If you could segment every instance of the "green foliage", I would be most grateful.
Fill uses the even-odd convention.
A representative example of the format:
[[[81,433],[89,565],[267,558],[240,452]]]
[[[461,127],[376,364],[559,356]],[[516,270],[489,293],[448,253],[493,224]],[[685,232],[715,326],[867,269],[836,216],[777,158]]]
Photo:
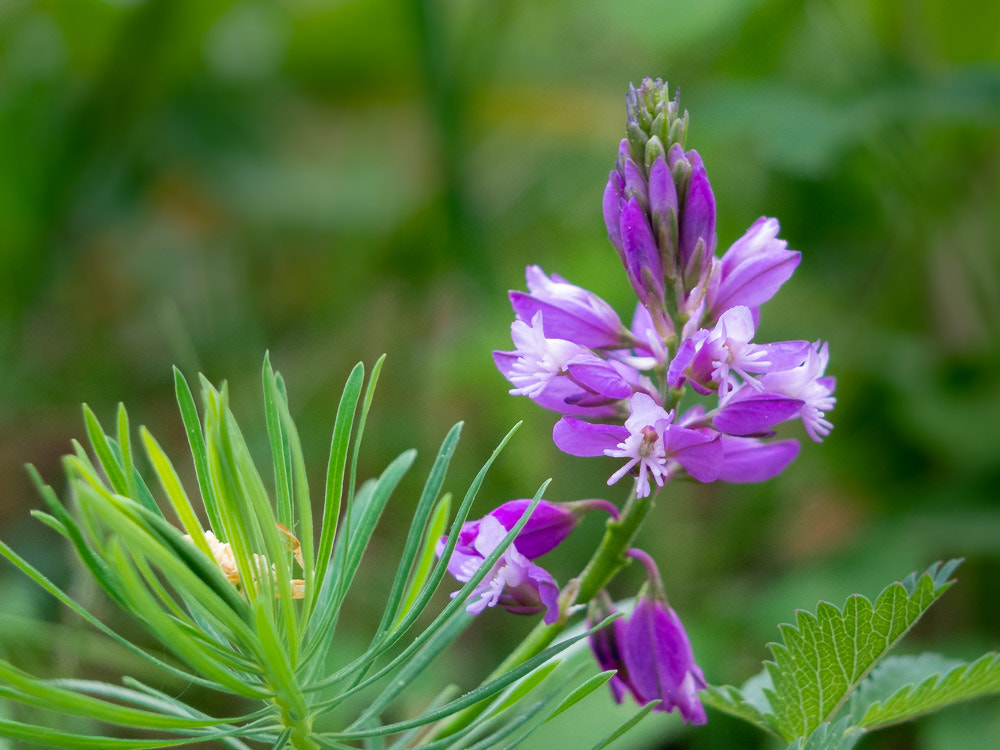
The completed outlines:
[[[955,560],[945,564],[937,563],[921,575],[913,574],[883,590],[874,603],[859,594],[849,598],[842,609],[821,601],[815,614],[798,610],[795,625],[779,625],[784,642],[768,644],[775,660],[765,663],[765,670],[740,687],[711,687],[703,693],[703,702],[792,743],[788,750],[848,750],[864,732],[907,720],[960,701],[1000,693],[1000,655],[987,654],[969,665],[932,654],[909,657],[884,657],[952,583],[949,578],[961,561]]]
[[[297,430],[290,416],[283,380],[264,359],[263,390],[274,493],[268,490],[228,405],[228,389],[202,381],[200,416],[185,378],[175,370],[175,387],[200,489],[200,503],[193,503],[170,459],[146,428],[140,428],[141,443],[177,526],[167,519],[135,464],[126,410],[119,408],[115,438],[106,434],[91,409],[83,410],[96,465],[81,447],[64,459],[72,501],[65,503],[30,469],[50,512],[35,515],[72,543],[83,565],[105,593],[138,621],[160,646],[135,643],[109,628],[6,544],[0,543],[0,553],[46,591],[100,631],[158,670],[208,689],[241,697],[245,713],[220,719],[129,676],[122,686],[88,680],[42,680],[0,659],[0,698],[113,726],[165,733],[169,738],[117,739],[0,718],[0,736],[55,747],[162,747],[209,741],[243,749],[247,743],[304,748],[386,747],[446,745],[427,740],[427,728],[473,704],[489,701],[489,710],[449,741],[482,748],[501,738],[513,738],[512,746],[607,680],[608,673],[577,684],[576,673],[554,657],[593,630],[572,636],[461,696],[448,689],[416,718],[386,723],[381,716],[469,623],[465,602],[525,524],[547,484],[481,568],[404,649],[393,648],[426,611],[487,472],[514,431],[507,435],[475,478],[457,510],[442,558],[435,560],[434,549],[448,522],[451,495],[441,492],[462,426],[456,424],[445,438],[418,501],[381,620],[364,652],[331,675],[323,669],[351,588],[378,523],[395,489],[416,460],[415,451],[402,452],[377,478],[356,486],[359,448],[382,359],[364,387],[364,368],[359,363],[349,378],[336,417],[321,517],[315,524]],[[372,691],[362,713],[340,731],[323,731],[324,718],[350,697]]]

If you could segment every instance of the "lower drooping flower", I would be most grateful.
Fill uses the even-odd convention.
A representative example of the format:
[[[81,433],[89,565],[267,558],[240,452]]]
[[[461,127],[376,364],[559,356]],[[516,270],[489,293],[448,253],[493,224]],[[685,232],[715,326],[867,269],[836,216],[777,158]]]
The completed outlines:
[[[472,615],[478,614],[488,607],[499,605],[511,612],[519,614],[533,614],[545,610],[544,622],[553,624],[558,618],[558,586],[552,576],[543,568],[535,564],[511,543],[491,570],[470,595],[466,609]],[[508,531],[496,517],[489,514],[478,521],[474,538],[467,540],[462,551],[456,547],[447,565],[448,571],[460,582],[467,583],[502,542]],[[441,555],[444,547],[443,540],[437,546],[437,555]]]
[[[702,673],[695,662],[689,640],[680,620],[672,608],[662,601],[642,595],[626,625],[622,651],[632,688],[639,703],[643,704],[658,698],[663,701],[655,710],[670,712],[678,709],[685,722],[696,724],[706,724],[707,717],[696,693],[707,686]]]
[[[701,670],[695,662],[689,639],[679,617],[667,603],[659,573],[653,560],[647,553],[634,548],[626,554],[642,562],[646,569],[648,580],[625,627],[621,651],[633,693],[640,705],[659,698],[663,701],[655,710],[669,712],[678,709],[685,722],[696,724],[706,724],[707,717],[696,693],[707,686]]]
[[[673,412],[668,413],[646,393],[636,393],[629,399],[630,415],[623,426],[594,424],[564,416],[553,428],[553,440],[563,452],[578,456],[607,456],[626,459],[626,463],[608,479],[608,485],[613,484],[626,474],[634,470],[637,476],[636,493],[638,497],[647,497],[651,491],[650,477],[661,488],[672,470],[671,464],[679,465],[691,476],[702,482],[710,482],[718,479],[723,451],[716,435],[673,425]]]

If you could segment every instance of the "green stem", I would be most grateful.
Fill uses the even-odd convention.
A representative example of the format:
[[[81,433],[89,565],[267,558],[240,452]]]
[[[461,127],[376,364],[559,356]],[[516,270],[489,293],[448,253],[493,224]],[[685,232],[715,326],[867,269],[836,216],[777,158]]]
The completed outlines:
[[[601,543],[578,578],[579,588],[573,603],[584,606],[602,590],[629,561],[625,553],[631,546],[641,524],[652,505],[651,498],[637,498],[634,484],[619,519],[608,519]],[[502,663],[487,677],[484,683],[497,678],[536,655],[548,647],[567,626],[569,603],[565,603],[558,621],[551,625],[540,622]],[[486,709],[492,699],[487,699],[457,713],[434,733],[434,737],[440,738],[449,736],[468,726]]]

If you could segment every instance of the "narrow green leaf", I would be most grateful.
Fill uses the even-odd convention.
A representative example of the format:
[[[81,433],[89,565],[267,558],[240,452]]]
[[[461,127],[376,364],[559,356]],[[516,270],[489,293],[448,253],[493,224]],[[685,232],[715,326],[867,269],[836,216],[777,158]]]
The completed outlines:
[[[500,697],[486,714],[487,718],[498,715],[520,701],[546,681],[556,669],[564,663],[558,659],[551,662],[543,665],[514,684]]]
[[[178,476],[172,464],[155,439],[145,427],[140,427],[140,435],[147,454],[156,472],[158,478],[180,521],[195,545],[209,558],[213,557],[202,530],[201,524],[197,517]]]
[[[591,750],[601,750],[609,745],[614,741],[628,732],[652,711],[657,706],[662,702],[659,698],[646,704],[630,718],[609,735],[593,746]]]
[[[459,423],[452,427],[444,440],[426,481],[412,519],[400,560],[381,621],[376,632],[376,639],[388,628],[396,616],[403,594],[403,590],[413,568],[418,546],[424,534],[425,525],[431,514],[444,482],[448,467],[457,445],[463,424]]]
[[[262,381],[265,409],[266,425],[270,444],[275,481],[278,512],[278,521],[290,529],[294,528],[292,509],[292,500],[290,488],[291,476],[291,458],[289,446],[278,404],[281,399],[269,357],[269,353],[265,353],[264,362],[262,369]]]
[[[988,653],[971,663],[958,666],[943,674],[931,675],[918,684],[905,685],[885,701],[872,704],[858,722],[858,726],[867,729],[875,729],[909,720],[952,704],[989,695],[1000,694],[1000,654]]]
[[[815,729],[832,718],[871,669],[899,640],[950,585],[946,577],[956,567],[950,564],[945,566],[936,565],[919,577],[915,576],[886,588],[873,603],[861,595],[850,596],[842,610],[826,602],[820,602],[816,615],[803,611],[797,612],[796,624],[779,626],[784,640],[783,644],[769,643],[775,661],[765,663],[773,681],[773,689],[765,692],[773,711],[767,718],[788,741],[811,734]]]
[[[616,670],[608,670],[592,676],[572,690],[559,704],[545,720],[546,723],[570,708],[577,703],[607,683],[616,674]]]
[[[451,493],[445,493],[435,506],[411,580],[393,627],[397,627],[411,611],[429,576],[435,559],[435,550],[438,540],[442,538],[450,515],[451,501]]]
[[[323,514],[320,540],[316,560],[316,579],[312,587],[306,591],[306,616],[311,617],[320,590],[323,586],[332,558],[332,552],[340,515],[344,480],[352,427],[364,378],[364,365],[359,362],[353,369],[347,381],[338,406],[333,433],[327,471]]]
[[[35,699],[33,703],[61,713],[87,717],[115,725],[161,730],[198,728],[233,722],[235,718],[222,720],[174,717],[109,702],[57,686],[37,679],[0,659],[0,678],[28,697]]]
[[[369,501],[358,515],[356,525],[347,541],[347,555],[340,576],[338,595],[334,605],[338,610],[352,582],[371,537],[391,495],[403,477],[411,467],[416,457],[416,451],[409,449],[392,461],[379,478]]]
[[[424,715],[433,711],[452,699],[459,690],[457,686],[453,684],[449,684],[433,699],[420,715]],[[405,732],[401,733],[389,748],[389,750],[400,750],[403,748],[410,747],[414,739],[421,731],[424,727],[416,727]]]
[[[198,482],[207,516],[211,527],[217,535],[222,535],[224,540],[224,528],[210,478],[207,452],[201,424],[193,397],[187,382],[180,370],[174,367],[175,393],[194,463]]]
[[[124,470],[111,449],[110,442],[94,412],[84,403],[83,408],[85,425],[91,444],[94,449],[102,468],[116,493],[128,497],[129,489]]]
[[[621,615],[607,619],[593,628],[559,642],[501,676],[473,690],[435,711],[416,719],[388,724],[375,729],[363,729],[327,735],[339,739],[361,739],[382,734],[391,734],[445,718],[468,706],[478,703],[498,693],[511,684],[527,675],[573,644],[589,636]],[[363,720],[368,720],[370,716],[365,715]],[[361,721],[355,721],[354,726],[358,725]],[[372,713],[370,708],[365,714]]]

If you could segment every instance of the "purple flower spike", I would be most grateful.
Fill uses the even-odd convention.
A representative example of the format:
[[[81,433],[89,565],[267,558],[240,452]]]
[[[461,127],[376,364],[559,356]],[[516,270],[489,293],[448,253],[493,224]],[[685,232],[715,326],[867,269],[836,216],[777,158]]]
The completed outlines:
[[[544,313],[545,335],[550,338],[563,339],[587,347],[597,348],[612,347],[620,348],[626,343],[630,335],[623,325],[618,315],[608,303],[588,290],[570,283],[558,275],[547,276],[538,265],[531,265],[526,270],[526,279],[529,292],[510,291],[510,299],[516,316],[523,321],[531,321],[538,312]]]
[[[640,705],[655,699],[664,701],[654,710],[672,713],[676,708],[685,722],[698,725],[706,723],[708,719],[696,693],[707,686],[702,672],[695,662],[689,639],[679,618],[666,602],[658,572],[651,558],[640,550],[630,550],[627,554],[641,561],[646,566],[649,581],[627,623],[622,651],[628,676]]]
[[[754,309],[768,301],[791,276],[799,263],[802,254],[787,249],[787,241],[776,239],[780,227],[777,219],[760,217],[740,239],[736,241],[716,263],[716,268],[708,288],[706,299],[709,320],[715,319],[729,308],[740,304]]]
[[[558,618],[558,586],[550,574],[542,568],[534,564],[511,543],[496,564],[470,595],[466,610],[474,616],[488,607],[499,605],[516,614],[533,614],[545,610],[545,624],[553,624]],[[448,563],[448,570],[461,583],[468,582],[482,566],[486,558],[494,552],[508,532],[497,518],[487,515],[480,521],[474,538],[466,548],[467,552],[460,551],[457,547]],[[438,544],[437,552],[439,556],[443,551],[443,541]]]

